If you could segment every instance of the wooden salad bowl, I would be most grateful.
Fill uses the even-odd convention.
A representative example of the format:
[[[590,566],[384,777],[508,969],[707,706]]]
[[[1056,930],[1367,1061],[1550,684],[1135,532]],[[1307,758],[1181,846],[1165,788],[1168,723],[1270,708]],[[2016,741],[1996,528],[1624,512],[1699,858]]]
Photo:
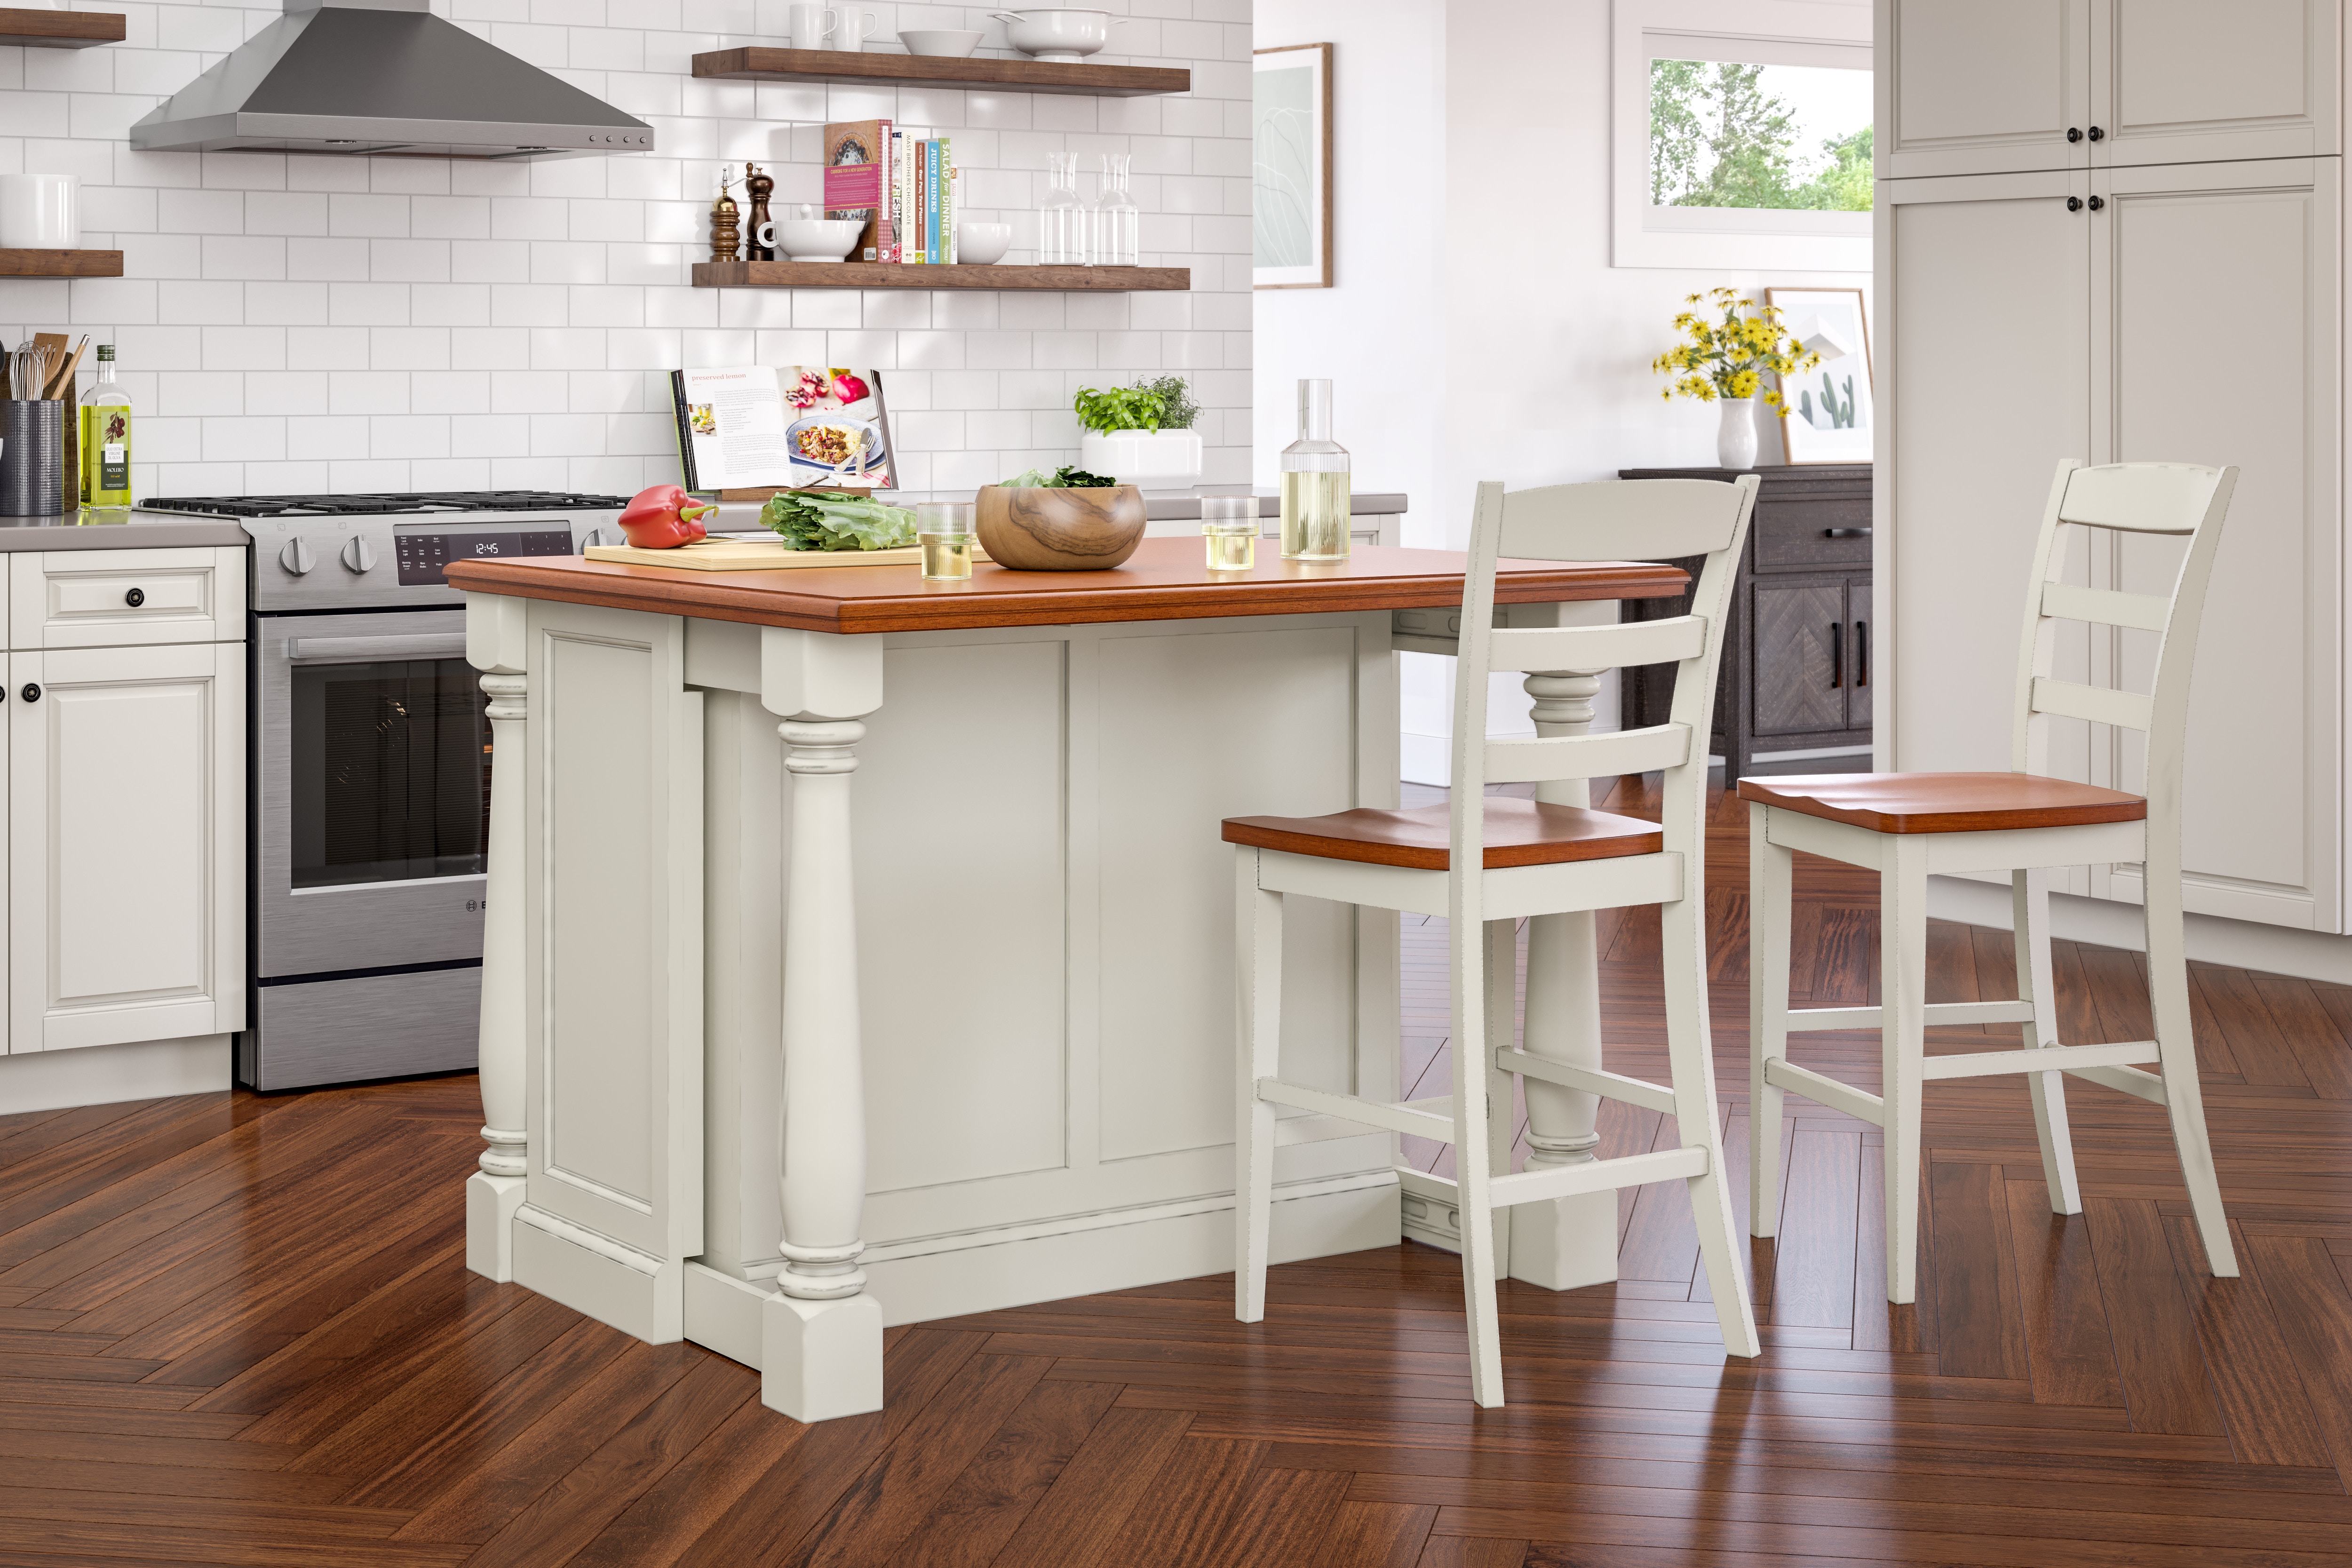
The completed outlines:
[[[1134,552],[1144,535],[1147,520],[1145,502],[1136,486],[1121,485],[1106,488],[981,487],[976,499],[976,532],[990,559],[1002,567],[1028,571],[1102,571],[1123,563]]]

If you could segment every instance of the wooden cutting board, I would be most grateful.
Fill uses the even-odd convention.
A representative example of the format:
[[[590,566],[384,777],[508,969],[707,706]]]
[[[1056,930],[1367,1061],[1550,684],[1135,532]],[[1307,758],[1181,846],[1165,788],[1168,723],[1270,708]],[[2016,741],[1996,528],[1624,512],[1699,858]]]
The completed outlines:
[[[625,545],[591,545],[583,553],[591,560],[694,571],[718,572],[920,564],[923,555],[919,545],[872,551],[811,551],[789,549],[781,538],[751,540],[712,538],[677,548],[656,550]],[[989,560],[975,542],[972,553],[975,563]]]

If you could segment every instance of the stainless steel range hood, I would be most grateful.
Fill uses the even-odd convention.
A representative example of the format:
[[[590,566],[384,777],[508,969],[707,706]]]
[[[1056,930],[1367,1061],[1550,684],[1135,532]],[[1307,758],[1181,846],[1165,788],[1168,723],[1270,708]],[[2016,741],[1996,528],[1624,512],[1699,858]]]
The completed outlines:
[[[242,150],[523,160],[653,149],[653,128],[430,13],[427,0],[284,0],[287,13],[130,129],[133,149],[191,151]]]

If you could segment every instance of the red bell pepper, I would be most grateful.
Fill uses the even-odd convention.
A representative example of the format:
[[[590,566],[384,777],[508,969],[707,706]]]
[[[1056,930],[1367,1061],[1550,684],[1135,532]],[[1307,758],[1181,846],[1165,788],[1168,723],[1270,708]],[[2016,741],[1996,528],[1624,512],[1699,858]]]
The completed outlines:
[[[677,485],[649,487],[634,497],[617,521],[629,544],[637,548],[664,549],[679,547],[707,538],[707,528],[697,519],[717,509],[716,504],[697,502]]]

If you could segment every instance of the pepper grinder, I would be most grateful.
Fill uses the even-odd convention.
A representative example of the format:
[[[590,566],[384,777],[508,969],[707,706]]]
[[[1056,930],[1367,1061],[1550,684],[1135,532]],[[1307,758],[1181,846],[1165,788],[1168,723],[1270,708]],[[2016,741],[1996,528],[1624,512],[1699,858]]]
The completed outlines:
[[[731,166],[722,169],[718,195],[710,213],[711,261],[732,261],[736,258],[740,242],[740,209],[730,193],[733,181]]]
[[[762,236],[772,237],[773,232],[769,209],[769,203],[775,182],[756,164],[747,163],[744,183],[751,203],[750,219],[751,228],[750,239],[744,252],[746,260],[775,260],[775,251],[772,244],[762,244]]]

